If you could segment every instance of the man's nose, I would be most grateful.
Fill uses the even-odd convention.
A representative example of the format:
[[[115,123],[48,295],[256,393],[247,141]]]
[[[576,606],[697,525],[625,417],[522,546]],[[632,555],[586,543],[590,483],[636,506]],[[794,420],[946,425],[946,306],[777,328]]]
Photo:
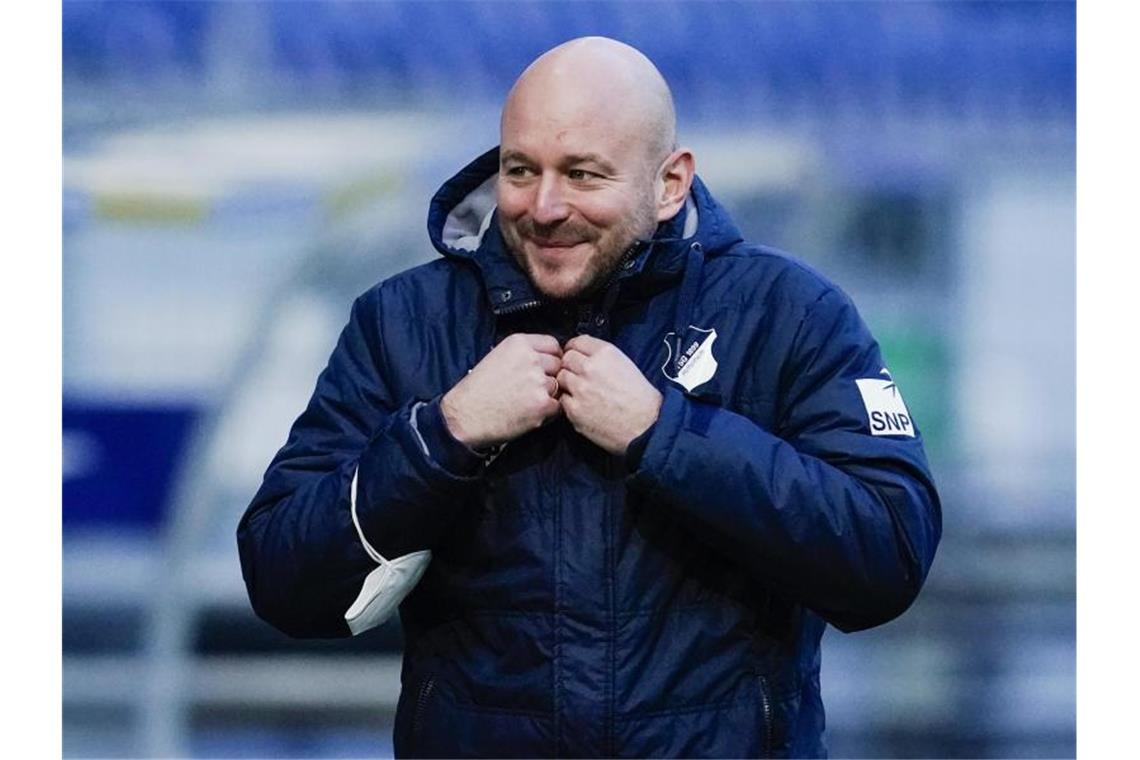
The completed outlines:
[[[532,216],[535,222],[541,225],[547,225],[561,221],[569,215],[569,208],[566,201],[564,190],[558,177],[548,173],[542,177],[533,200]]]

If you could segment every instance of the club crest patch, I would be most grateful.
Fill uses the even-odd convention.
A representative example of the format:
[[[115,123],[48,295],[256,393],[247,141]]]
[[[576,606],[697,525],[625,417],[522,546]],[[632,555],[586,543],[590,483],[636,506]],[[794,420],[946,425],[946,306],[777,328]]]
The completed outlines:
[[[666,377],[680,385],[690,392],[712,378],[717,370],[718,364],[713,352],[713,345],[717,337],[716,330],[689,326],[682,336],[678,337],[676,333],[671,332],[666,335],[664,340],[667,350],[667,357],[661,369]]]
[[[880,373],[886,379],[876,378],[855,379],[866,410],[871,434],[876,436],[897,435],[915,437],[915,430],[913,421],[903,399],[888,370],[884,367]]]

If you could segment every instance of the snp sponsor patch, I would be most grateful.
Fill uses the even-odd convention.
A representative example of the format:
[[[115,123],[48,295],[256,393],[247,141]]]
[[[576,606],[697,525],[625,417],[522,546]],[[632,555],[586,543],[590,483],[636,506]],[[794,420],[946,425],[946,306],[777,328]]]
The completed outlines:
[[[901,394],[885,368],[881,373],[886,379],[874,378],[859,379],[855,381],[861,394],[868,417],[871,435],[881,436],[886,435],[915,436],[914,424]]]

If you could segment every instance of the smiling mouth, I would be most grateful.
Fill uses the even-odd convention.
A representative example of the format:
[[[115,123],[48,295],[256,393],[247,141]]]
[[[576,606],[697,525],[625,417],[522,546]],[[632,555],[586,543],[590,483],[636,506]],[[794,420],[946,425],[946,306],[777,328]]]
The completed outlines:
[[[531,238],[527,240],[537,251],[540,255],[553,256],[558,256],[582,245],[587,241],[545,241]]]
[[[570,241],[554,240],[545,240],[537,238],[529,238],[530,242],[540,248],[572,248],[584,242],[579,240]]]

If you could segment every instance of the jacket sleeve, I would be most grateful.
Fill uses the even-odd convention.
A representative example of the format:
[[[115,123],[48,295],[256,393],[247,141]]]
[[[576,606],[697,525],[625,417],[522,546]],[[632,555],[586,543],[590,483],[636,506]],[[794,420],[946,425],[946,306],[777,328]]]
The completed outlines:
[[[397,598],[385,597],[382,606],[389,615],[422,573],[434,541],[462,501],[462,492],[479,471],[461,452],[448,458],[430,455],[426,442],[448,439],[436,399],[395,399],[389,389],[380,321],[380,288],[375,288],[359,298],[305,410],[293,424],[286,443],[269,465],[261,486],[240,521],[237,536],[243,575],[255,613],[284,632],[295,637],[332,637],[353,634],[378,623],[375,603],[364,615],[371,623],[359,627],[345,618],[351,608],[356,617],[376,593],[378,581],[397,586]],[[460,472],[445,468],[438,462],[445,461]]]
[[[642,442],[629,485],[676,510],[678,518],[721,553],[732,558],[766,586],[809,607],[841,630],[852,631],[879,625],[901,614],[914,600],[928,573],[941,532],[940,503],[917,432],[889,434],[875,419],[877,435],[871,429],[875,398],[895,392],[876,344],[847,297],[831,289],[805,310],[782,368],[776,429],[773,433],[743,415],[703,402],[674,386],[667,390],[659,418]],[[865,402],[857,380],[871,383],[870,402]]]

